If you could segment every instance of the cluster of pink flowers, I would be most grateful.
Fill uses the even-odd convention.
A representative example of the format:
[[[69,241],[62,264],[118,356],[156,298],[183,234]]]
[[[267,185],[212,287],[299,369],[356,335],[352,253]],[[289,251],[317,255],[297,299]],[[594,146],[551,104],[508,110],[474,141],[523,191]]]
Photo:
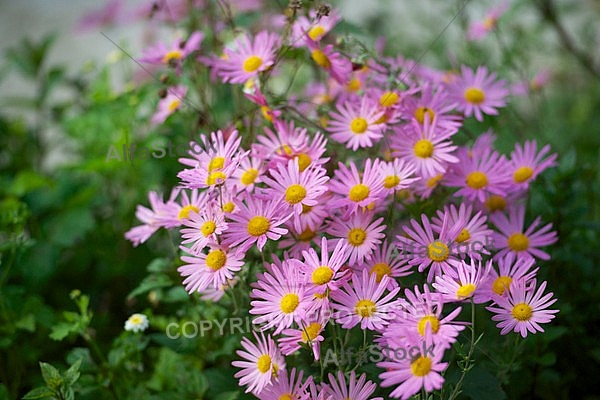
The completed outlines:
[[[249,134],[228,128],[200,136],[188,158],[181,158],[180,184],[165,203],[157,193],[150,193],[151,210],[139,205],[136,215],[143,223],[125,234],[136,245],[145,242],[158,228],[180,228],[183,265],[179,269],[186,291],[217,301],[229,290],[235,290],[242,271],[255,262],[260,251],[265,260],[250,293],[250,313],[264,332],[242,342],[235,365],[240,384],[261,399],[368,399],[378,387],[394,387],[391,397],[406,399],[423,389],[429,392],[443,387],[444,353],[450,349],[468,322],[456,320],[465,303],[486,304],[502,335],[514,330],[524,337],[539,330],[554,317],[552,293],[545,293],[546,281],[538,285],[536,260],[550,258],[542,249],[558,240],[550,225],[543,225],[538,217],[529,226],[525,219],[525,202],[530,184],[556,161],[548,146],[539,149],[534,140],[517,146],[508,157],[494,150],[494,134],[489,130],[468,147],[454,144],[466,117],[482,121],[505,106],[509,92],[507,83],[483,67],[465,67],[453,74],[435,70],[398,58],[369,59],[359,67],[325,40],[340,18],[335,12],[321,19],[314,14],[296,19],[286,39],[276,32],[244,33],[223,48],[220,55],[202,54],[195,60],[209,68],[213,77],[238,88],[260,111],[262,131],[245,149],[241,141]],[[318,362],[331,325],[344,329],[361,329],[374,335],[376,343],[391,349],[434,348],[410,358],[382,360],[379,384],[367,380],[365,375],[337,373],[320,382],[286,366],[286,357],[305,350]],[[323,79],[311,82],[283,108],[271,106],[264,85],[265,78],[282,70],[279,54],[286,45],[303,51]],[[195,33],[186,42],[152,48],[144,60],[174,66],[180,74],[181,60],[198,49],[203,34]],[[410,220],[405,208],[442,192],[450,193],[446,204],[434,215]],[[422,285],[401,288],[401,277],[422,272]],[[160,105],[156,122],[169,116]],[[307,130],[320,122],[323,132]],[[187,96],[184,86],[177,97]],[[166,109],[174,112],[177,108],[170,103]],[[303,95],[312,101],[298,101]]]

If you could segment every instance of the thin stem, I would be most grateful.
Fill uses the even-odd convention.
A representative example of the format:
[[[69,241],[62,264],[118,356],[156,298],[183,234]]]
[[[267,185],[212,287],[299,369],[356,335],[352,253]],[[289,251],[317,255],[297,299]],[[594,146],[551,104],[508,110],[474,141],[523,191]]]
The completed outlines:
[[[474,350],[475,344],[475,308],[474,303],[472,298],[470,299],[471,307],[471,331],[470,346],[469,351],[466,357],[465,357],[461,375],[450,396],[447,400],[453,400],[460,392],[460,388],[472,361],[471,358]]]

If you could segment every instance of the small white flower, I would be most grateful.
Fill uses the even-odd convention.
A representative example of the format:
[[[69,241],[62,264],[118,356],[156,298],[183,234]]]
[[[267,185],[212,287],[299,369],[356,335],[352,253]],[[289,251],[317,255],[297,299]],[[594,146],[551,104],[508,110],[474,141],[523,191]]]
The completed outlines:
[[[145,330],[148,328],[149,324],[147,316],[143,314],[136,313],[136,314],[131,315],[125,323],[125,330],[127,331],[140,332]]]

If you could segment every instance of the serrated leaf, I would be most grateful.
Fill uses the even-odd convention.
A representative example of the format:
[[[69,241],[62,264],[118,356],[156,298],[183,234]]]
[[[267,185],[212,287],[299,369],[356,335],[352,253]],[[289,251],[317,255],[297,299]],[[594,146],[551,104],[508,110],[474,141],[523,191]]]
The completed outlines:
[[[51,388],[45,387],[38,387],[28,392],[23,398],[24,400],[39,399],[54,399],[55,397],[55,392],[50,389]]]
[[[79,369],[81,365],[82,361],[82,358],[80,358],[65,372],[63,376],[67,385],[71,385],[78,380],[78,379],[80,375]]]
[[[40,367],[42,374],[43,378],[46,383],[50,388],[57,389],[63,383],[63,379],[59,371],[54,367],[48,363],[40,362]]]

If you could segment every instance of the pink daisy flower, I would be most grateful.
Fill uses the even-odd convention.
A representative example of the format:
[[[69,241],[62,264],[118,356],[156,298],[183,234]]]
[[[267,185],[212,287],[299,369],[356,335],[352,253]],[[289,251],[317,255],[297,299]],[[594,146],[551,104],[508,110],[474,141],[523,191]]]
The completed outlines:
[[[240,163],[233,176],[237,181],[236,186],[238,191],[245,191],[252,192],[256,184],[261,183],[265,170],[265,169],[262,159],[251,157],[245,157]]]
[[[246,393],[251,392],[256,395],[260,394],[264,388],[272,384],[273,380],[279,376],[280,371],[285,370],[285,359],[270,334],[265,337],[262,333],[260,338],[255,332],[254,334],[257,344],[252,343],[250,340],[244,337],[241,343],[244,349],[236,352],[244,361],[233,361],[231,365],[243,369],[234,375],[238,379],[241,387],[247,385]]]
[[[545,323],[549,323],[559,311],[558,309],[546,309],[556,302],[556,299],[552,299],[553,292],[543,295],[547,282],[543,282],[537,289],[535,279],[529,287],[523,281],[517,282],[509,291],[507,296],[497,296],[494,298],[495,304],[486,308],[495,315],[491,319],[499,322],[496,327],[501,328],[501,334],[504,335],[510,331],[519,332],[524,339],[529,332],[535,334],[537,331],[542,332],[545,330],[539,324]]]
[[[371,212],[358,212],[353,214],[347,219],[335,218],[331,224],[327,231],[332,236],[349,245],[348,250],[350,255],[349,262],[350,266],[360,266],[371,259],[373,253],[385,237],[385,233],[386,225],[382,225],[383,217],[373,221],[374,214]]]
[[[303,371],[298,371],[297,375],[294,367],[288,375],[287,370],[283,370],[278,374],[277,378],[272,385],[268,386],[261,392],[260,397],[261,400],[308,400],[308,388],[313,379],[310,376],[303,382]]]
[[[311,53],[312,60],[320,67],[329,73],[330,77],[341,84],[345,84],[349,81],[352,70],[352,65],[351,61],[341,55],[340,53],[334,52],[334,46],[330,44],[320,48],[307,34],[306,39],[307,45]]]
[[[506,11],[510,5],[510,1],[503,1],[503,2],[495,6],[488,11],[485,15],[484,19],[480,21],[476,21],[472,22],[469,28],[466,36],[467,40],[471,40],[475,41],[480,40],[486,37],[488,33],[495,29],[497,25],[499,19]]]
[[[492,264],[491,260],[486,262],[483,268],[480,260],[476,262],[472,259],[470,265],[463,261],[457,269],[457,277],[446,275],[436,276],[433,287],[445,297],[446,301],[462,301],[470,298],[474,298],[474,302],[483,301],[480,297],[474,297],[474,295],[478,289],[481,290],[482,283],[486,280],[491,268]]]
[[[448,363],[441,362],[444,352],[441,348],[437,348],[433,342],[431,332],[431,328],[428,324],[424,346],[415,346],[418,348],[428,349],[433,346],[432,351],[422,351],[417,357],[413,358],[406,357],[377,363],[377,366],[386,370],[378,376],[382,381],[380,385],[383,387],[398,385],[390,394],[391,397],[406,400],[424,388],[427,393],[439,389],[443,386],[444,379],[441,374],[448,366]]]
[[[494,232],[492,236],[495,246],[500,250],[495,256],[496,259],[501,258],[511,252],[519,258],[534,257],[544,260],[550,259],[550,255],[538,248],[553,244],[558,240],[556,232],[551,230],[552,224],[545,225],[536,232],[535,230],[541,224],[541,218],[537,217],[533,222],[526,230],[524,229],[525,215],[525,205],[510,207],[508,216],[503,213],[495,213],[490,218],[491,222],[496,226],[499,232]]]
[[[401,347],[406,344],[406,338],[417,335],[424,337],[429,329],[434,344],[443,350],[449,348],[456,341],[459,334],[465,328],[465,324],[455,321],[461,311],[461,307],[457,307],[445,317],[442,315],[444,304],[443,296],[437,293],[431,293],[429,287],[425,284],[423,294],[416,285],[413,291],[405,289],[405,296],[408,302],[404,306],[404,312],[398,314],[397,318],[387,326],[382,336],[383,341],[388,347],[393,348]]]
[[[324,339],[322,333],[328,321],[329,320],[322,315],[314,315],[314,313],[309,313],[305,319],[300,324],[300,328],[296,329],[286,329],[282,331],[282,336],[278,341],[279,344],[284,355],[290,355],[301,349],[302,344],[309,346],[312,350],[315,361],[319,361],[320,357],[320,344]]]
[[[450,84],[448,89],[454,99],[458,104],[457,110],[464,112],[465,118],[474,115],[478,121],[483,121],[483,114],[494,115],[498,114],[497,108],[505,106],[509,92],[505,80],[498,80],[495,73],[488,74],[486,67],[478,67],[476,72],[467,67],[463,66],[461,69],[461,74],[455,81]]]
[[[296,127],[294,121],[287,122],[276,120],[274,123],[274,131],[268,127],[264,127],[265,135],[258,136],[256,142],[252,144],[252,155],[260,158],[268,162],[268,168],[272,168],[281,163],[286,165],[290,159],[297,155],[301,158],[300,154],[305,153],[309,147],[309,143],[310,139],[306,128]],[[304,170],[310,163],[306,163],[307,160],[299,159],[300,170]]]
[[[317,204],[313,206],[303,206],[300,214],[294,215],[293,220],[294,225],[298,224],[300,226],[305,228],[301,232],[305,232],[307,229],[311,231],[316,232],[320,230],[324,222],[325,218],[329,216],[330,210],[328,203],[330,198],[329,194],[325,194],[317,199]]]
[[[215,203],[208,203],[199,213],[191,211],[189,219],[183,219],[183,225],[187,227],[180,230],[183,239],[182,244],[186,244],[193,243],[189,250],[193,253],[200,253],[208,244],[217,244],[217,235],[221,235],[227,228],[227,224],[225,220],[223,211],[218,208]]]
[[[513,253],[508,253],[505,257],[501,258],[497,262],[499,272],[492,268],[488,277],[484,283],[481,291],[476,292],[475,299],[481,297],[482,302],[493,300],[495,296],[507,296],[513,286],[518,282],[523,282],[526,284],[533,280],[539,268],[533,268],[536,260],[532,258],[517,258]]]
[[[329,15],[321,16],[317,16],[316,10],[311,10],[308,17],[304,16],[299,16],[292,26],[292,31],[290,39],[290,44],[295,47],[302,47],[307,44],[306,37],[307,35],[313,42],[319,42],[326,34],[330,32],[341,19],[340,13],[336,10],[332,10]]]
[[[288,328],[295,322],[299,323],[305,315],[312,296],[306,292],[303,277],[300,273],[299,268],[300,261],[290,259],[283,262],[281,266],[272,264],[269,272],[261,274],[250,297],[257,300],[251,302],[250,314],[259,316],[253,319],[253,323],[261,325],[261,329],[265,330],[275,327],[275,334],[280,333],[283,329]]]
[[[182,104],[187,92],[187,88],[183,86],[175,86],[167,89],[166,96],[159,100],[156,113],[151,117],[151,124],[161,124],[172,114],[181,107]]]
[[[330,202],[336,208],[347,207],[348,213],[356,213],[359,207],[366,208],[370,208],[374,207],[374,203],[380,200],[383,195],[383,183],[379,176],[379,168],[380,162],[377,158],[373,161],[369,158],[365,162],[364,172],[360,174],[354,162],[350,162],[350,166],[349,170],[343,163],[338,163],[338,168],[335,172],[335,177],[329,182],[329,190],[338,195]]]
[[[140,244],[146,241],[161,227],[166,227],[164,216],[170,212],[170,207],[162,200],[162,196],[155,192],[151,191],[148,194],[151,209],[148,208],[141,205],[137,205],[136,214],[136,218],[144,224],[132,228],[125,233],[125,238],[133,243],[133,246],[136,247]],[[178,190],[171,191],[171,196],[168,202],[169,203],[173,204],[175,198],[178,194]]]
[[[376,275],[376,283],[380,283],[384,276],[390,277],[387,289],[391,290],[399,286],[395,278],[407,276],[411,274],[412,266],[407,264],[407,260],[396,256],[397,250],[394,245],[388,245],[387,238],[381,246],[377,246],[370,260],[364,265],[371,275]]]
[[[305,205],[311,207],[318,204],[317,199],[328,190],[326,184],[329,179],[324,168],[314,168],[308,169],[301,173],[297,159],[288,161],[287,165],[280,165],[275,169],[270,170],[270,177],[264,177],[263,181],[267,186],[266,194],[269,198],[276,199],[280,199],[292,209],[295,215],[301,214]],[[299,220],[294,225],[297,231],[303,229]]]
[[[139,61],[153,64],[159,64],[173,66],[180,70],[183,59],[200,48],[200,44],[204,37],[203,32],[193,32],[186,41],[179,38],[175,39],[171,45],[167,46],[163,43],[159,43],[146,50],[143,57],[139,59]]]
[[[328,129],[331,134],[331,138],[340,143],[345,143],[347,148],[350,148],[355,151],[359,148],[371,147],[383,137],[383,128],[386,126],[378,121],[383,114],[377,103],[370,100],[365,96],[359,103],[356,101],[347,101],[339,106],[337,112],[330,113],[331,119],[328,123]]]
[[[219,130],[216,132],[212,132],[210,137],[204,134],[200,135],[201,143],[190,142],[190,151],[188,152],[192,158],[179,158],[179,162],[187,166],[194,167],[199,166],[210,173],[223,169],[227,166],[235,161],[236,157],[239,157],[242,153],[240,146],[242,140],[238,135],[238,131],[234,130],[229,133]]]
[[[452,166],[445,178],[445,182],[449,186],[459,187],[460,189],[453,194],[456,196],[461,196],[472,201],[477,200],[483,203],[488,195],[493,194],[502,196],[506,195],[510,182],[508,172],[508,163],[505,157],[500,155],[495,151],[488,150],[482,153],[480,157],[475,155],[470,157],[466,151],[460,152],[459,163]]]
[[[275,61],[276,51],[280,44],[280,40],[278,34],[272,34],[266,31],[262,31],[255,36],[253,40],[247,35],[244,35],[235,40],[232,46],[223,50],[225,57],[215,61],[216,67],[219,75],[225,83],[243,83],[252,78],[257,77],[259,73],[267,70],[272,67]]]
[[[381,331],[394,316],[398,308],[398,301],[394,299],[399,291],[399,288],[394,289],[384,296],[383,295],[388,285],[388,277],[384,276],[378,284],[375,275],[369,275],[368,271],[363,270],[361,275],[357,274],[353,274],[352,279],[352,286],[345,282],[341,290],[332,292],[331,296],[334,301],[333,306],[335,312],[333,316],[337,323],[341,324],[343,328],[348,329],[360,324],[361,329],[365,329]]]
[[[555,153],[550,155],[544,159],[550,151],[550,146],[546,145],[536,155],[537,149],[537,145],[535,141],[526,141],[524,145],[516,144],[515,149],[511,154],[510,161],[510,167],[514,184],[520,189],[527,189],[530,182],[534,181],[538,175],[546,169],[550,167],[556,166],[556,162],[557,154]]]
[[[178,268],[180,275],[185,278],[183,282],[184,287],[190,294],[197,291],[200,292],[210,287],[217,289],[227,284],[228,280],[233,279],[234,273],[240,270],[244,263],[244,254],[238,251],[221,246],[216,245],[211,247],[208,253],[199,253],[193,256],[182,256],[181,260],[187,263]],[[184,251],[189,251],[185,246],[179,247]]]
[[[448,164],[456,163],[460,160],[451,154],[457,147],[452,145],[448,138],[453,132],[445,130],[439,130],[437,126],[437,119],[435,118],[430,123],[427,118],[422,126],[414,119],[411,128],[403,130],[401,134],[393,137],[393,147],[395,150],[393,154],[406,162],[412,163],[416,168],[417,174],[427,179],[446,172]]]
[[[434,231],[440,232],[442,228],[444,219],[447,214],[448,218],[448,225],[453,226],[463,224],[463,228],[453,241],[457,244],[457,252],[462,255],[468,255],[469,257],[479,259],[482,254],[490,254],[484,245],[490,242],[493,231],[486,225],[487,217],[479,211],[473,215],[473,204],[461,203],[458,209],[454,204],[445,207],[443,211],[437,210],[437,216],[432,217],[432,227]]]
[[[410,222],[412,229],[407,226],[403,228],[407,236],[397,235],[397,246],[403,257],[408,257],[410,266],[418,266],[418,271],[422,272],[429,267],[429,272],[427,278],[427,282],[432,282],[434,277],[441,272],[454,276],[456,275],[455,269],[461,265],[461,262],[457,256],[456,251],[452,251],[452,243],[462,229],[464,223],[452,225],[449,222],[449,218],[446,214],[440,230],[435,236],[432,225],[426,215],[422,214],[421,218],[422,226],[413,218]]]
[[[405,163],[403,160],[395,159],[389,163],[381,162],[379,168],[380,177],[383,181],[383,191],[388,194],[392,194],[397,191],[409,188],[413,182],[417,181],[421,178],[415,177],[410,177],[415,173],[416,167],[411,163]]]
[[[292,214],[285,215],[282,203],[280,202],[260,200],[250,196],[243,202],[235,202],[239,208],[239,212],[227,216],[231,221],[227,230],[224,234],[224,242],[230,246],[238,246],[244,253],[256,242],[260,252],[268,239],[277,240],[283,235],[287,233],[287,229],[280,227],[287,220],[292,217]]]
[[[442,129],[456,132],[462,126],[462,119],[460,116],[453,114],[456,105],[450,98],[448,93],[444,90],[427,83],[425,83],[421,89],[421,94],[419,98],[416,96],[407,96],[402,104],[402,108],[404,116],[415,120],[422,125],[425,123],[425,119],[429,119],[430,123],[436,118],[438,127]]]
[[[320,258],[315,250],[311,248],[303,252],[304,264],[300,267],[313,291],[313,292],[321,294],[331,291],[337,290],[345,281],[351,271],[343,268],[350,255],[350,249],[348,244],[343,241],[338,241],[331,255],[329,253],[328,239],[322,236],[320,244]]]
[[[342,370],[337,372],[337,378],[331,373],[328,375],[329,387],[325,387],[326,395],[330,396],[329,399],[334,400],[344,400],[348,399],[357,400],[383,400],[383,397],[368,398],[376,391],[377,385],[373,382],[366,379],[366,374],[362,373],[357,381],[354,369],[350,374],[348,382]]]

